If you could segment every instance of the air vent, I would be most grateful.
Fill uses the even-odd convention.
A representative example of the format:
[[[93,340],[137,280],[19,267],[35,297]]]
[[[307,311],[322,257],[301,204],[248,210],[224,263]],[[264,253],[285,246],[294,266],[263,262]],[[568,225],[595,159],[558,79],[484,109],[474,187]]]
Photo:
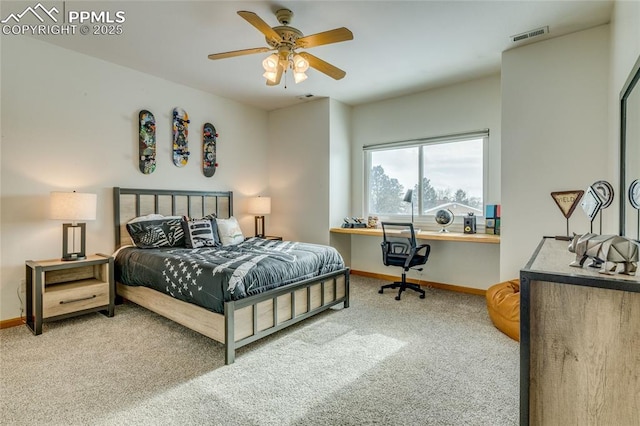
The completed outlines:
[[[540,36],[549,33],[549,28],[550,27],[547,26],[528,31],[517,35],[511,36],[512,42],[518,42]]]

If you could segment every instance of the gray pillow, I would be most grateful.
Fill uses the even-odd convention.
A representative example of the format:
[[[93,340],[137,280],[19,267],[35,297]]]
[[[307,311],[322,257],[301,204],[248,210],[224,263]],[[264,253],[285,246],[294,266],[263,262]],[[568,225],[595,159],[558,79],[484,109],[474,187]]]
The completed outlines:
[[[140,248],[185,247],[185,235],[181,224],[182,218],[177,216],[163,217],[156,215],[152,216],[137,218],[126,224],[127,230],[136,246]]]
[[[187,248],[216,247],[222,246],[221,245],[218,234],[215,214],[210,214],[200,219],[193,219],[189,220],[187,217],[183,217],[182,224],[183,230],[185,234],[185,244]]]

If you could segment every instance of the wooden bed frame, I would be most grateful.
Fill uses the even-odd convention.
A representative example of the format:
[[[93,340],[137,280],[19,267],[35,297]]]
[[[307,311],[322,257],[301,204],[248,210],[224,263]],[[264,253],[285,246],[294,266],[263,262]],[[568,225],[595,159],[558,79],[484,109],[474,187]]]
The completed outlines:
[[[266,292],[238,300],[225,302],[223,315],[171,297],[153,289],[116,283],[118,295],[225,345],[225,364],[234,363],[236,349],[342,303],[345,309],[349,307],[349,268],[344,269],[270,290]],[[202,217],[214,211],[220,219],[232,216],[233,192],[223,192],[135,189],[114,187],[115,249],[132,243],[126,229],[126,223],[136,217],[153,213],[168,215],[185,215],[191,217]]]

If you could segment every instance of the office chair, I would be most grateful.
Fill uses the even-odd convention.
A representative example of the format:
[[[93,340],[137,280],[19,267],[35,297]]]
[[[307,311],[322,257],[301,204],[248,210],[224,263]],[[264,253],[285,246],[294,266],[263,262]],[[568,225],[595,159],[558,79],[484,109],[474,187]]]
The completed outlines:
[[[393,283],[381,286],[379,293],[383,294],[384,289],[389,288],[394,289],[399,287],[399,292],[395,299],[400,301],[402,292],[409,288],[419,293],[421,299],[425,299],[425,291],[421,289],[419,285],[406,282],[406,274],[410,267],[422,272],[422,268],[415,268],[416,266],[423,265],[427,262],[430,252],[430,244],[417,245],[414,228],[412,223],[402,223],[382,222],[381,224],[383,231],[383,242],[381,243],[384,265],[389,266],[398,266],[403,268],[401,281],[397,281]],[[423,254],[419,254],[422,250]]]

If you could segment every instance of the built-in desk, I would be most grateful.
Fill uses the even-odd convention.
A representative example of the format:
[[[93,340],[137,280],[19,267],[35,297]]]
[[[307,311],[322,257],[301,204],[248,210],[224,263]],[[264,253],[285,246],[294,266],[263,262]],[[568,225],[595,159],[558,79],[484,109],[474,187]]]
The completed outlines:
[[[491,234],[482,234],[478,233],[474,234],[457,233],[451,232],[438,232],[420,231],[416,233],[416,238],[422,240],[454,241],[461,242],[483,243],[494,244],[500,244],[500,236]],[[373,236],[382,237],[383,234],[382,229],[376,228],[330,228],[331,233]]]
[[[483,294],[488,287],[499,282],[500,236],[480,233],[473,234],[421,231],[416,234],[417,239],[427,241],[431,246],[430,257],[422,272],[411,271],[408,273],[409,281],[420,284],[477,294]],[[352,273],[385,279],[394,280],[401,274],[401,268],[385,266],[382,262],[382,254],[380,244],[382,240],[382,228],[330,228],[330,244],[341,253],[347,265],[351,267]]]

